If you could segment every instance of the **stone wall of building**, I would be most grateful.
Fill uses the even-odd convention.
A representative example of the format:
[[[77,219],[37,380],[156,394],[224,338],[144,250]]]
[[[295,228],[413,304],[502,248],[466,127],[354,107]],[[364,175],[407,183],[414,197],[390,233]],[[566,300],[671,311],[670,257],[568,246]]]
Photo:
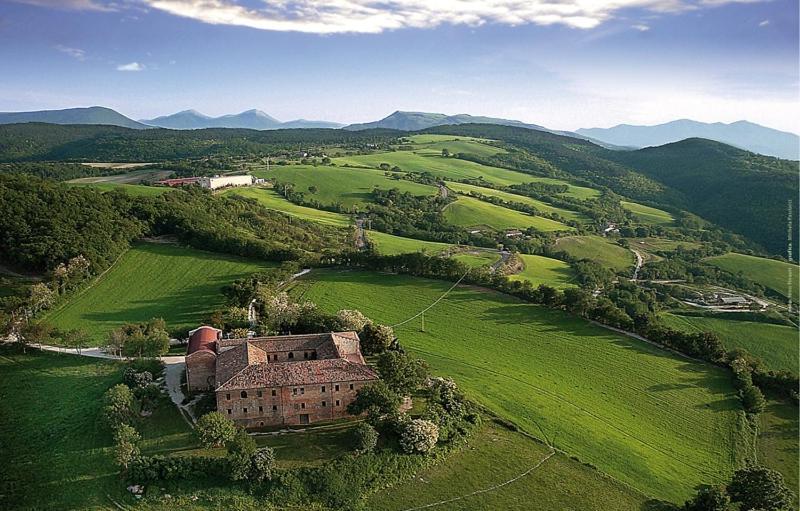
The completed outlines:
[[[187,379],[187,383],[189,390],[196,390],[203,391],[213,389],[215,385],[216,359],[216,355],[212,352],[206,350],[202,350],[193,353],[185,357]]]

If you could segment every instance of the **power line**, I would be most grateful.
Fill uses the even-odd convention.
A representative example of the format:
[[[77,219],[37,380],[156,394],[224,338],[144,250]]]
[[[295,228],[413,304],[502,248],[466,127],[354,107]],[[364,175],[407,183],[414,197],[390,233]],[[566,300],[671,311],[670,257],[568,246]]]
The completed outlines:
[[[448,295],[455,287],[459,285],[462,280],[466,277],[470,270],[468,269],[446,292],[430,305],[426,308],[419,312],[413,316],[397,324],[391,325],[392,329],[403,325],[415,319],[426,312],[432,308]]]

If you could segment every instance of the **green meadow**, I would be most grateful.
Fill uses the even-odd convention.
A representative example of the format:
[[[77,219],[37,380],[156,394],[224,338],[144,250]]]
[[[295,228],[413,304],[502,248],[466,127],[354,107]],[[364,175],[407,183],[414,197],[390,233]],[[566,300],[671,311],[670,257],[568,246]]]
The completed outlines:
[[[102,344],[108,332],[126,322],[145,321],[154,317],[162,317],[171,332],[182,333],[200,324],[209,313],[223,304],[222,287],[237,279],[270,267],[270,263],[250,260],[166,244],[141,243],[128,250],[110,269],[65,303],[47,314],[44,318],[62,330],[81,328],[87,331],[96,345]]]
[[[764,361],[769,369],[778,370],[787,370],[798,375],[798,350],[800,350],[800,339],[798,329],[790,326],[730,319],[731,314],[721,314],[717,317],[699,317],[674,314],[663,314],[662,318],[668,326],[680,330],[691,332],[711,331],[717,333],[727,349],[743,348]]]
[[[780,472],[784,477],[788,488],[796,490],[799,483],[800,459],[797,454],[800,450],[800,430],[798,422],[798,407],[796,403],[769,400],[766,409],[759,416],[758,459],[765,465]],[[795,491],[795,509],[800,507],[799,493]]]
[[[575,230],[571,227],[551,219],[532,215],[482,201],[473,197],[461,196],[454,202],[447,205],[444,210],[444,218],[452,224],[464,227],[479,227],[486,226],[496,230],[515,229],[526,229],[530,227],[543,232],[566,231]]]
[[[256,176],[267,179],[275,179],[293,184],[296,191],[304,193],[306,199],[318,201],[323,204],[330,205],[338,203],[349,208],[363,206],[371,201],[371,192],[376,187],[387,190],[394,188],[417,195],[434,195],[438,193],[438,187],[416,183],[408,180],[388,177],[381,172],[369,169],[346,168],[333,166],[286,165],[288,166],[272,166],[269,172],[265,170],[259,170],[252,172]],[[314,194],[308,189],[313,185],[317,190]]]
[[[470,396],[500,415],[517,423],[522,429],[558,447],[644,493],[662,499],[681,501],[690,495],[697,484],[724,481],[742,461],[742,445],[745,441],[744,418],[729,373],[721,368],[689,361],[637,340],[621,336],[561,312],[531,305],[498,293],[460,286],[425,314],[425,332],[417,319],[394,329],[407,350],[427,360],[436,374],[452,376]],[[406,320],[435,301],[450,287],[451,283],[397,275],[350,271],[316,271],[294,284],[294,291],[328,311],[355,307],[377,321],[392,325]]]
[[[352,220],[346,215],[339,213],[321,210],[313,208],[297,205],[289,201],[273,190],[268,188],[244,187],[232,188],[222,191],[222,195],[239,196],[254,199],[267,208],[275,210],[306,220],[313,221],[325,224],[344,227],[352,224]]]
[[[536,255],[522,254],[518,254],[525,266],[522,272],[508,276],[512,280],[526,280],[531,282],[535,286],[544,284],[561,289],[574,285],[574,274],[568,263],[555,259]]]
[[[587,220],[584,216],[577,212],[553,206],[544,202],[525,196],[478,186],[468,184],[453,182],[448,182],[447,187],[457,192],[467,194],[471,192],[498,198],[506,202],[515,202],[525,204],[533,207],[543,213],[555,213],[567,220],[585,221]]]
[[[621,201],[622,206],[633,214],[636,219],[645,224],[660,225],[670,225],[674,223],[674,217],[668,212],[641,204],[633,202]]]
[[[393,235],[377,231],[367,231],[367,238],[373,243],[379,253],[385,255],[392,255],[415,252],[423,252],[432,255],[440,253],[453,247],[451,244],[419,240],[411,238],[407,238]]]
[[[785,297],[791,296],[796,300],[798,296],[798,288],[800,273],[798,269],[798,265],[776,260],[736,253],[726,254],[705,259],[705,261],[724,270],[736,274],[740,273],[745,277],[758,283]],[[791,291],[789,287],[790,280],[793,284]]]
[[[505,150],[485,143],[485,140],[469,137],[460,137],[449,135],[413,135],[408,138],[415,144],[414,151],[419,154],[426,155],[441,156],[443,150],[446,149],[453,155],[461,153],[484,157],[506,152]]]
[[[633,268],[635,262],[633,253],[629,250],[622,247],[613,242],[599,236],[573,236],[560,238],[556,241],[555,248],[558,251],[563,251],[578,259],[589,259],[594,261],[615,271],[622,271]]]
[[[500,260],[500,254],[497,252],[470,250],[470,251],[451,256],[451,258],[463,263],[472,268],[474,268],[491,265]]]

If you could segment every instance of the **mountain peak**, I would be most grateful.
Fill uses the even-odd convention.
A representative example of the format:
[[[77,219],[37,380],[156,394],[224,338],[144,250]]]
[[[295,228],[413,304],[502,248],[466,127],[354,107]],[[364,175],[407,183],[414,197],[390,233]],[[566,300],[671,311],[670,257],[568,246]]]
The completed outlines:
[[[100,106],[92,106],[55,110],[45,110],[25,112],[6,112],[0,113],[0,124],[40,122],[55,124],[87,124],[112,125],[136,129],[145,129],[150,127],[127,117],[112,109]]]

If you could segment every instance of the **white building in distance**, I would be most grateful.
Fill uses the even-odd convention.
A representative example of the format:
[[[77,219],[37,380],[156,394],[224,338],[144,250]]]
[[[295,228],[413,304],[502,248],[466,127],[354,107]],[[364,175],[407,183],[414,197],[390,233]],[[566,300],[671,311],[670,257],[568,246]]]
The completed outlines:
[[[255,179],[252,175],[234,175],[232,176],[201,177],[199,181],[200,186],[212,190],[230,186],[248,186],[253,184]]]

